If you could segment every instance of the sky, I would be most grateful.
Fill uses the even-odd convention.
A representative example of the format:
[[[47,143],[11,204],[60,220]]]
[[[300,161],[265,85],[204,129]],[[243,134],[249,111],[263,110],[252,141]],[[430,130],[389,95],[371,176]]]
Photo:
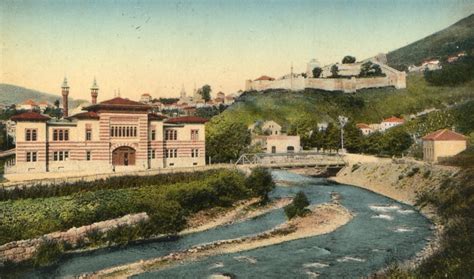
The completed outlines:
[[[144,93],[149,93],[154,97],[177,97],[183,85],[188,94],[192,94],[193,88],[209,83],[215,95],[219,90],[228,94],[244,88],[246,79],[255,79],[263,74],[278,77],[288,73],[292,64],[295,72],[304,72],[308,61],[314,57],[324,64],[340,61],[346,54],[362,59],[393,50],[438,31],[473,13],[474,0],[360,0],[334,1],[302,0],[291,1],[249,0],[142,1],[134,0],[1,0],[0,7],[0,83],[12,84],[59,95],[63,78],[67,76],[70,87],[70,97],[90,100],[90,88],[95,77],[99,86],[99,101],[113,98],[119,89],[122,97],[137,99]]]

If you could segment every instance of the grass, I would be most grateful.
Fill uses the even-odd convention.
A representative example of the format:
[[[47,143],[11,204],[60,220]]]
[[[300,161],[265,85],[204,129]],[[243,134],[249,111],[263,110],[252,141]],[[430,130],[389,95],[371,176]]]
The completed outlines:
[[[304,91],[294,92],[282,90],[271,90],[263,92],[248,92],[239,98],[239,101],[217,117],[228,118],[250,124],[257,120],[274,120],[287,128],[302,121],[318,122],[325,121],[335,122],[338,116],[342,114],[357,122],[378,123],[383,119],[392,115],[401,115],[405,116],[422,111],[429,108],[441,108],[468,100],[474,99],[473,91],[474,85],[473,81],[454,87],[430,86],[419,73],[407,76],[407,88],[398,90],[391,88],[384,88],[363,90],[353,95],[340,92],[331,92],[308,89]]]

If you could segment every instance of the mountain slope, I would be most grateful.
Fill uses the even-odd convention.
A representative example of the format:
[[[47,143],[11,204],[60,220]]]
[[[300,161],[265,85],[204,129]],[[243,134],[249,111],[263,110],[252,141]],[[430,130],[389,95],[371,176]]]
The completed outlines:
[[[474,14],[469,16],[442,30],[406,46],[398,49],[387,54],[388,64],[393,67],[401,69],[413,64],[418,65],[423,61],[427,59],[434,58],[443,59],[451,55],[456,54],[462,51],[471,52],[474,50]]]
[[[6,105],[17,104],[22,102],[28,99],[31,99],[38,102],[44,100],[52,103],[56,100],[60,100],[63,98],[60,96],[42,92],[22,87],[14,85],[6,84],[0,84],[0,104]],[[80,103],[84,102],[84,100],[75,100],[71,98],[69,100],[69,107],[76,107]]]

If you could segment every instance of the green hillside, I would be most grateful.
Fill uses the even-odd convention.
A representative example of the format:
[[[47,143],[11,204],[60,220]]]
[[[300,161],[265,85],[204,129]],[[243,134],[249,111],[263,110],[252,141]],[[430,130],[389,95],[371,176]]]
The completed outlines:
[[[0,104],[6,105],[17,104],[22,102],[28,99],[31,99],[35,101],[40,101],[45,100],[53,104],[55,100],[60,99],[61,101],[62,96],[42,92],[26,88],[14,85],[6,84],[0,84]],[[69,100],[69,106],[73,108],[85,101],[83,100],[75,100],[71,98]]]
[[[354,95],[337,92],[331,92],[308,89],[304,91],[294,92],[282,90],[270,90],[263,92],[248,92],[243,94],[234,105],[216,118],[225,118],[231,121],[240,121],[249,124],[257,120],[267,120],[272,119],[282,124],[287,128],[297,125],[303,121],[312,123],[324,121],[334,122],[338,115],[344,115],[356,122],[364,122],[375,123],[393,115],[400,115],[405,116],[422,111],[429,108],[441,108],[468,100],[474,99],[474,80],[455,87],[429,86],[421,75],[408,75],[407,80],[407,88],[400,90],[386,88],[363,90]]]
[[[424,60],[431,58],[445,59],[447,56],[459,53],[461,51],[466,51],[469,53],[474,50],[474,14],[469,16],[442,30],[424,38],[406,46],[391,52],[387,54],[388,63],[390,66],[402,69],[412,64],[418,65]]]

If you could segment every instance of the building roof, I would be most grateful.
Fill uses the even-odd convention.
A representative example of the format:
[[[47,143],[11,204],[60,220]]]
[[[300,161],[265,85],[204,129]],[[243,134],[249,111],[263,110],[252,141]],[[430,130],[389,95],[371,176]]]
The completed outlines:
[[[356,126],[357,128],[362,129],[372,129],[368,124],[362,123],[357,123]]]
[[[403,123],[404,121],[405,120],[394,116],[391,117],[383,120],[383,122],[390,122]]]
[[[27,99],[29,100],[25,100],[22,104],[24,105],[28,105],[35,106],[37,105],[36,102],[31,99]]]
[[[100,118],[98,114],[96,112],[92,111],[88,111],[86,112],[82,112],[71,116],[68,118],[82,119],[98,119]]]
[[[46,121],[52,118],[48,117],[50,116],[43,115],[39,113],[31,111],[28,111],[11,117],[11,120],[16,121]]]
[[[150,106],[142,103],[123,98],[119,97],[117,97],[112,99],[104,101],[98,104],[87,107],[84,109],[91,110],[106,109],[110,109],[115,110],[113,109],[122,110],[146,110],[150,109]]]
[[[264,75],[263,75],[258,78],[254,80],[256,81],[268,80],[270,81],[274,80],[274,78]]]
[[[208,119],[200,117],[192,116],[184,116],[182,117],[169,118],[164,122],[171,124],[203,124],[207,122],[208,120]]]
[[[154,113],[150,113],[149,115],[148,113],[148,119],[151,120],[156,120],[160,121],[166,119],[167,117],[163,115]]]
[[[466,137],[463,135],[455,132],[448,129],[442,129],[437,131],[436,131],[427,135],[422,138],[423,140],[432,141],[465,141]]]

